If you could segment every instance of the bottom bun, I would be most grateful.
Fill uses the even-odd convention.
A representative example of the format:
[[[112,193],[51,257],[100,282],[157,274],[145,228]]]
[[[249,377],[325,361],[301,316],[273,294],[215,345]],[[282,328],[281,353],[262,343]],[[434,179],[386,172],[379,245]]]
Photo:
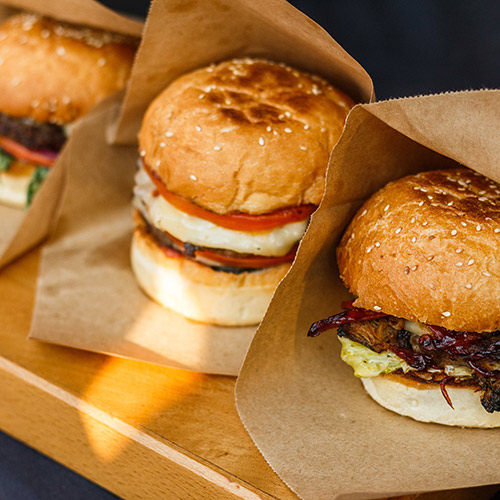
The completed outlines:
[[[132,268],[140,286],[149,296],[162,305],[192,320],[224,326],[241,326],[257,324],[261,321],[275,289],[290,267],[290,264],[284,264],[263,270],[238,274],[216,271],[211,268],[188,259],[182,256],[170,257],[164,252],[153,237],[142,226],[135,227],[131,249],[131,258]]]
[[[35,169],[35,166],[29,164],[17,162],[13,162],[6,171],[0,171],[0,203],[18,208],[26,208],[28,187]]]
[[[474,387],[466,386],[461,387],[448,385],[446,389],[453,405],[454,409],[449,406],[442,393],[438,384],[428,384],[415,382],[403,376],[393,375],[383,375],[377,377],[361,379],[365,389],[374,400],[384,407],[399,414],[407,416],[419,421],[436,423],[453,426],[490,428],[500,426],[500,413],[487,413],[480,402],[480,393],[475,391]]]

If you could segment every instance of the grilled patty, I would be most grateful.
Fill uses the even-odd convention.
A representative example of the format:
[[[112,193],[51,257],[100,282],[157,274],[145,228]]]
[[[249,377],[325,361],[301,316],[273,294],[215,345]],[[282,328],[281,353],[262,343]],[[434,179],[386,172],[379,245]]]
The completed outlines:
[[[4,113],[0,113],[0,135],[11,139],[19,143],[32,150],[49,150],[55,152],[59,152],[67,139],[64,129],[59,125],[52,123],[40,123],[28,118],[13,117]]]

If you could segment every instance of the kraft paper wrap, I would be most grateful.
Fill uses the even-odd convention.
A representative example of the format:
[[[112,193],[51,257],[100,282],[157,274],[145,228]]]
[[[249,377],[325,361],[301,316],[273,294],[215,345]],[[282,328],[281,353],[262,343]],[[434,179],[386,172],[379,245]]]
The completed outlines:
[[[155,0],[152,5],[132,75],[118,129],[121,143],[135,144],[127,147],[109,147],[103,136],[116,128],[113,119],[119,110],[116,104],[83,121],[73,137],[64,159],[70,172],[62,214],[56,237],[43,251],[40,277],[31,337],[68,346],[208,373],[237,376],[256,327],[235,328],[219,327],[193,322],[155,304],[140,291],[131,271],[128,257],[132,227],[131,193],[137,158],[136,137],[146,107],[174,78],[197,67],[228,58],[250,54],[264,56],[315,72],[336,83],[358,100],[369,101],[373,92],[371,81],[366,73],[324,30],[283,0],[234,0],[203,2]]]
[[[0,268],[13,260],[43,240],[50,232],[57,218],[59,201],[64,187],[64,171],[57,160],[50,173],[37,194],[28,210],[18,209],[0,205]],[[19,9],[27,10],[36,12],[70,22],[87,25],[135,36],[140,36],[143,24],[120,15],[92,0],[46,0],[42,2],[34,0],[6,0],[0,7],[0,23]]]
[[[335,331],[327,332],[314,339],[305,337],[313,321],[341,311],[340,302],[349,296],[338,276],[335,261],[335,249],[348,222],[363,201],[390,180],[427,169],[448,168],[462,163],[500,183],[500,91],[477,91],[402,99],[357,106],[350,114],[345,131],[331,157],[325,197],[313,218],[291,271],[281,283],[249,350],[237,384],[237,406],[244,424],[269,464],[300,497],[308,500],[373,498],[425,491],[460,488],[500,482],[497,445],[500,441],[500,430],[467,429],[420,423],[384,409],[368,396],[348,365],[341,361]]]

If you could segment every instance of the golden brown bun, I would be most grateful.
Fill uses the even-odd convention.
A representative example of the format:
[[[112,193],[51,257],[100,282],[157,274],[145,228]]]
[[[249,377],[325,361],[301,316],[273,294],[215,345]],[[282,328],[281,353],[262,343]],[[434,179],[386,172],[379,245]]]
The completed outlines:
[[[500,413],[487,413],[480,402],[480,392],[476,392],[472,386],[447,386],[446,390],[452,402],[454,409],[449,406],[442,394],[438,384],[427,384],[417,383],[402,376],[390,374],[371,378],[361,378],[365,389],[374,400],[386,408],[399,414],[411,417],[416,420],[454,426],[473,427],[500,427]]]
[[[350,224],[338,249],[337,256],[341,276],[351,292],[359,297],[355,302],[357,306],[428,324],[442,326],[451,330],[492,331],[500,329],[500,260],[498,256],[500,237],[500,185],[468,169],[458,169],[433,171],[407,177],[390,183],[367,201]]]
[[[63,23],[31,14],[21,14],[10,18],[0,26],[0,112],[19,117],[29,117],[41,122],[69,123],[84,115],[96,104],[108,95],[124,87],[130,72],[135,50],[135,43],[123,36],[88,28]]]
[[[181,314],[186,317],[193,320],[225,326],[240,326],[256,324],[260,322],[266,310],[275,289],[291,265],[284,264],[261,271],[236,274],[216,271],[206,266],[182,257],[168,257],[150,234],[149,235],[141,223],[134,230],[131,252],[132,269],[141,288],[158,303]]]
[[[318,204],[323,193],[325,172],[331,150],[342,132],[346,116],[354,103],[347,95],[335,89],[322,79],[303,73],[284,65],[261,60],[239,59],[200,69],[185,75],[174,82],[152,102],[145,116],[139,138],[141,152],[147,165],[158,173],[170,191],[182,195],[205,209],[221,214],[237,211],[253,214],[267,213],[283,207],[310,203]]]
[[[26,208],[28,187],[31,181],[32,176],[36,166],[28,163],[13,161],[7,171],[0,171],[0,203],[17,208]]]

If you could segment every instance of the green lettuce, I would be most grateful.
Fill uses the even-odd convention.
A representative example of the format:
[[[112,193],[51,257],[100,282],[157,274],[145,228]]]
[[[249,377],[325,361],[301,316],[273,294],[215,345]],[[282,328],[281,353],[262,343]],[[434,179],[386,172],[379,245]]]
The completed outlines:
[[[50,170],[50,167],[41,166],[37,166],[31,178],[30,182],[28,186],[26,207],[29,207],[34,197]]]
[[[14,159],[11,155],[0,149],[0,171],[7,171],[9,168]]]

